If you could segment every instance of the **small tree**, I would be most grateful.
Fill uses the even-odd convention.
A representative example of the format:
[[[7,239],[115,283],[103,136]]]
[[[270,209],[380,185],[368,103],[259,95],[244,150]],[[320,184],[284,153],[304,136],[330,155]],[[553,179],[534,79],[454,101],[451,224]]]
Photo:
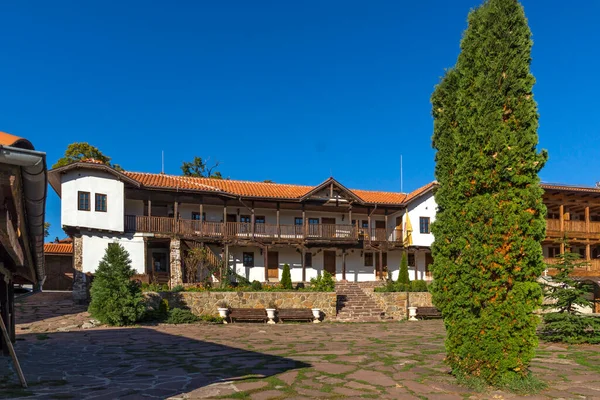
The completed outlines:
[[[205,248],[199,247],[195,247],[188,250],[187,251],[184,258],[184,261],[186,276],[187,283],[196,283],[198,280],[198,272],[202,273],[201,274],[200,280],[208,276],[212,275],[212,271],[207,269],[203,271],[200,271],[204,263],[206,262],[207,258],[207,252]]]
[[[111,243],[107,248],[105,254],[98,267],[91,288],[91,302],[88,310],[93,317],[106,324],[118,326],[133,324],[141,318],[145,310],[141,289],[137,283],[133,282],[131,278],[134,274],[128,252],[119,243]]]
[[[283,268],[281,282],[283,289],[293,289],[291,277],[290,266],[286,263]]]
[[[85,159],[94,159],[114,168],[118,170],[123,170],[118,164],[111,164],[111,158],[105,155],[96,147],[84,142],[76,142],[68,145],[63,157],[58,160],[51,168],[56,168],[60,167]]]
[[[44,237],[48,237],[50,233],[49,231],[50,229],[51,224],[49,222],[45,222],[44,225]]]
[[[205,161],[200,157],[195,156],[192,162],[183,162],[181,168],[182,172],[184,176],[200,177],[204,177],[218,179],[223,179],[223,178],[220,172],[215,170],[219,165],[218,160],[213,166],[209,167],[207,164],[208,160]]]
[[[408,285],[410,282],[408,268],[408,261],[406,252],[403,252],[400,265],[399,273],[397,281],[398,284]]]
[[[552,278],[552,283],[543,284],[544,292],[544,296],[552,302],[543,305],[545,309],[554,309],[557,313],[578,314],[576,306],[585,307],[592,307],[594,303],[585,296],[592,290],[591,285],[575,280],[571,275],[574,268],[587,266],[588,262],[579,261],[581,255],[566,250],[564,253],[557,256],[558,262],[547,266],[550,268],[555,268],[556,273]]]

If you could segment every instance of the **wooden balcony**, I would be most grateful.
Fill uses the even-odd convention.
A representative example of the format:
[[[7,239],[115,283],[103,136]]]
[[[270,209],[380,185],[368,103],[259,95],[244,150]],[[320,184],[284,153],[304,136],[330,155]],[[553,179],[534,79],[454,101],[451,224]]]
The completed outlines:
[[[175,219],[167,217],[141,216],[125,215],[125,232],[143,232],[165,234],[178,234],[210,239],[267,240],[275,240],[288,241],[292,240],[354,242],[364,238],[359,235],[359,231],[355,225],[325,224],[281,225],[256,223],[253,230],[252,224],[240,222],[207,222],[196,220]],[[374,230],[372,237],[378,239],[385,240],[386,235],[385,230]]]
[[[600,238],[600,222],[596,221],[591,221],[587,222],[585,221],[567,220],[563,221],[563,225],[561,230],[561,219],[547,219],[547,236],[552,237],[561,237],[566,234],[569,237],[598,238]]]
[[[581,259],[577,262],[585,262],[589,264],[583,267],[575,268],[572,275],[577,276],[600,276],[600,259],[593,259],[589,260]],[[549,265],[549,274],[552,275],[554,271],[551,265],[555,264],[560,260],[556,258],[545,258],[544,262]]]

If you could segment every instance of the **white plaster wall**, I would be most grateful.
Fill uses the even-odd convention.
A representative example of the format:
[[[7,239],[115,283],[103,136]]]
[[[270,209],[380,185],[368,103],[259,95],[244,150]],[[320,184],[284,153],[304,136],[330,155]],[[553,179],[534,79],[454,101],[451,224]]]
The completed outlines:
[[[124,184],[107,172],[87,170],[85,172],[75,170],[66,172],[61,178],[61,225],[66,226],[72,226],[84,228],[100,229],[117,232],[123,232],[124,228]],[[90,192],[90,211],[78,211],[78,191]],[[95,212],[95,197],[96,193],[107,194],[107,212]]]
[[[408,213],[413,229],[412,235],[413,241],[413,245],[418,246],[431,246],[434,240],[433,234],[420,234],[420,217],[430,217],[430,224],[434,222],[437,206],[432,192],[430,192],[416,199],[408,205]]]
[[[143,237],[131,235],[98,235],[88,232],[82,234],[83,242],[83,272],[89,272],[94,273],[103,257],[109,244],[117,242],[123,246],[129,253],[132,267],[140,274],[145,273],[144,261],[145,255],[145,250]]]

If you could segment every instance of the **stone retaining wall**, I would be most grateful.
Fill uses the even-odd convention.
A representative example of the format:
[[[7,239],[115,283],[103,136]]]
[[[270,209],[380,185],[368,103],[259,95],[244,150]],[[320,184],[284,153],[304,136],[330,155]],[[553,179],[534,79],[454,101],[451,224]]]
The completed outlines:
[[[420,307],[432,307],[431,294],[428,292],[374,292],[373,287],[365,286],[361,288],[370,298],[374,300],[385,313],[386,316],[395,319],[407,319],[408,314],[407,309],[409,306]]]
[[[170,307],[188,307],[195,315],[218,315],[218,303],[225,301],[230,308],[266,308],[272,300],[280,308],[319,308],[326,319],[334,319],[336,315],[336,292],[216,292],[206,291],[204,292],[148,292],[144,295],[150,299],[150,305],[156,307],[160,298],[167,299]]]

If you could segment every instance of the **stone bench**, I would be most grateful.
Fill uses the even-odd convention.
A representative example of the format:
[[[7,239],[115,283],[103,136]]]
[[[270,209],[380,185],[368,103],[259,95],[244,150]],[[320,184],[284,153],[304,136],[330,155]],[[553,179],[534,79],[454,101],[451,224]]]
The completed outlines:
[[[287,320],[300,321],[313,321],[314,317],[311,309],[307,308],[284,308],[282,309],[278,309],[277,312],[278,319],[282,322]]]
[[[438,318],[442,318],[442,315],[440,311],[435,307],[417,307],[417,312],[416,317],[419,319]]]
[[[231,322],[235,322],[236,320],[253,321],[260,321],[264,322],[268,321],[267,313],[265,309],[240,308],[231,308],[229,315]]]

